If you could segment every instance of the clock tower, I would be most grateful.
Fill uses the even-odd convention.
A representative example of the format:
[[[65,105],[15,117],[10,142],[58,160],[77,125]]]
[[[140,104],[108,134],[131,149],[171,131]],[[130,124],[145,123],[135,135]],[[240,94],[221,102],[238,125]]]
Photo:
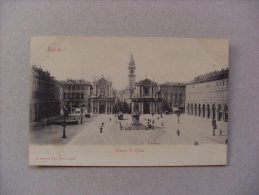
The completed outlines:
[[[129,87],[128,85],[129,93],[129,98],[132,98],[135,87],[135,69],[136,69],[134,60],[133,55],[131,55],[129,64],[128,69],[129,75],[128,73],[129,81]]]

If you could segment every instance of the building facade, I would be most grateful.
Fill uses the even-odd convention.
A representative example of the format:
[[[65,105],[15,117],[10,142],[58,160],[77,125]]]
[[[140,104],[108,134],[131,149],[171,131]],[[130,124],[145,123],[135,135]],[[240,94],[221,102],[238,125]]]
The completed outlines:
[[[186,87],[186,112],[187,114],[206,118],[211,119],[215,119],[219,121],[228,121],[228,69],[222,69],[221,71],[217,71],[195,77],[194,81],[190,82]]]
[[[186,89],[186,85],[187,84],[181,83],[168,82],[161,85],[160,84],[160,89],[162,100],[162,108],[164,109],[168,108],[172,111],[175,111],[173,112],[180,110],[178,111],[184,112],[185,110]]]
[[[135,88],[133,96],[131,99],[132,104],[136,104],[137,102],[140,113],[145,114],[161,113],[161,101],[162,99],[160,94],[159,87],[156,82],[152,81],[148,79],[144,79],[144,80],[135,83]],[[133,106],[131,106],[132,108],[133,110]]]
[[[129,104],[129,108],[132,113],[135,102],[137,105],[138,103],[139,112],[143,114],[160,113],[161,111],[161,98],[160,96],[159,87],[156,82],[152,81],[148,79],[145,79],[139,82],[136,82],[136,68],[135,61],[132,55],[130,57],[130,61],[128,65],[128,87],[122,92],[123,101],[128,103]]]
[[[30,104],[30,120],[31,122],[35,121],[39,121],[42,119],[58,116],[60,115],[60,86],[59,82],[55,79],[56,78],[52,76],[51,77],[49,72],[37,67],[37,66],[33,65],[31,68],[31,76],[30,81],[31,85]]]
[[[91,112],[94,113],[100,113],[98,114],[104,113],[111,114],[109,113],[114,113],[115,101],[115,93],[113,90],[111,81],[109,81],[103,77],[102,78],[93,82],[93,88],[91,92],[90,103]]]
[[[61,98],[62,106],[66,106],[68,109],[69,113],[74,114],[81,114],[81,110],[82,112],[83,113],[88,113],[89,111],[89,99],[92,86],[90,82],[83,80],[85,79],[76,80],[70,79],[65,80],[67,81],[58,81],[61,85]]]

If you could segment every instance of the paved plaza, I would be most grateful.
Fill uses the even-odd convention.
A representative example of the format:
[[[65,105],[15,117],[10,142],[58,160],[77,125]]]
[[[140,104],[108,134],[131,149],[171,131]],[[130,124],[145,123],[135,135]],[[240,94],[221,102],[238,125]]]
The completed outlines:
[[[176,114],[164,115],[154,114],[154,116],[147,114],[142,114],[140,117],[140,122],[147,127],[148,119],[154,122],[154,129],[144,130],[128,130],[128,127],[131,123],[131,115],[124,114],[124,120],[118,120],[114,114],[100,114],[96,115],[92,115],[91,118],[84,118],[83,124],[73,125],[68,125],[66,128],[66,134],[67,138],[61,138],[62,136],[63,129],[61,125],[40,126],[34,126],[30,132],[30,144],[55,144],[78,145],[84,146],[85,145],[150,145],[148,144],[170,145],[179,144],[192,145],[197,141],[199,145],[210,144],[225,144],[227,137],[227,122],[217,121],[217,129],[214,137],[212,134],[212,123],[211,119],[200,118],[200,117],[183,114],[180,117],[180,123],[178,123],[178,118]],[[100,128],[103,122],[102,133],[100,133]],[[181,133],[177,135],[177,130]],[[120,122],[122,126],[122,130],[120,126]]]

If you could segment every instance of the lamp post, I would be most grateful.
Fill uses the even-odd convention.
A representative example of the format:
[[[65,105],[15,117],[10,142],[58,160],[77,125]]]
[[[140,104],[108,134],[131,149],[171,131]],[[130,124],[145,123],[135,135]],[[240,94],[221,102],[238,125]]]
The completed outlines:
[[[80,112],[81,120],[81,124],[83,124],[83,107],[86,107],[86,105],[82,103],[84,103],[83,100],[80,104]]]
[[[177,113],[178,119],[178,123],[180,123],[179,119],[180,117],[180,111],[178,109]]]
[[[66,135],[65,126],[66,128],[66,120],[67,110],[66,106],[63,106],[64,118],[62,125],[63,129],[63,134],[62,138],[67,138]]]

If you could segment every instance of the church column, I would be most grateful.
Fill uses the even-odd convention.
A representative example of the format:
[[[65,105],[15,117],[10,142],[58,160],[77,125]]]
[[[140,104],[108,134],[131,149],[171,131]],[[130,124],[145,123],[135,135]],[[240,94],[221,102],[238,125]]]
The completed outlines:
[[[91,99],[91,113],[95,112],[94,111],[93,108],[94,110],[93,103],[93,99]]]
[[[107,115],[107,105],[108,103],[106,98],[106,105],[105,112]]]
[[[97,113],[99,113],[99,100],[97,100]]]

